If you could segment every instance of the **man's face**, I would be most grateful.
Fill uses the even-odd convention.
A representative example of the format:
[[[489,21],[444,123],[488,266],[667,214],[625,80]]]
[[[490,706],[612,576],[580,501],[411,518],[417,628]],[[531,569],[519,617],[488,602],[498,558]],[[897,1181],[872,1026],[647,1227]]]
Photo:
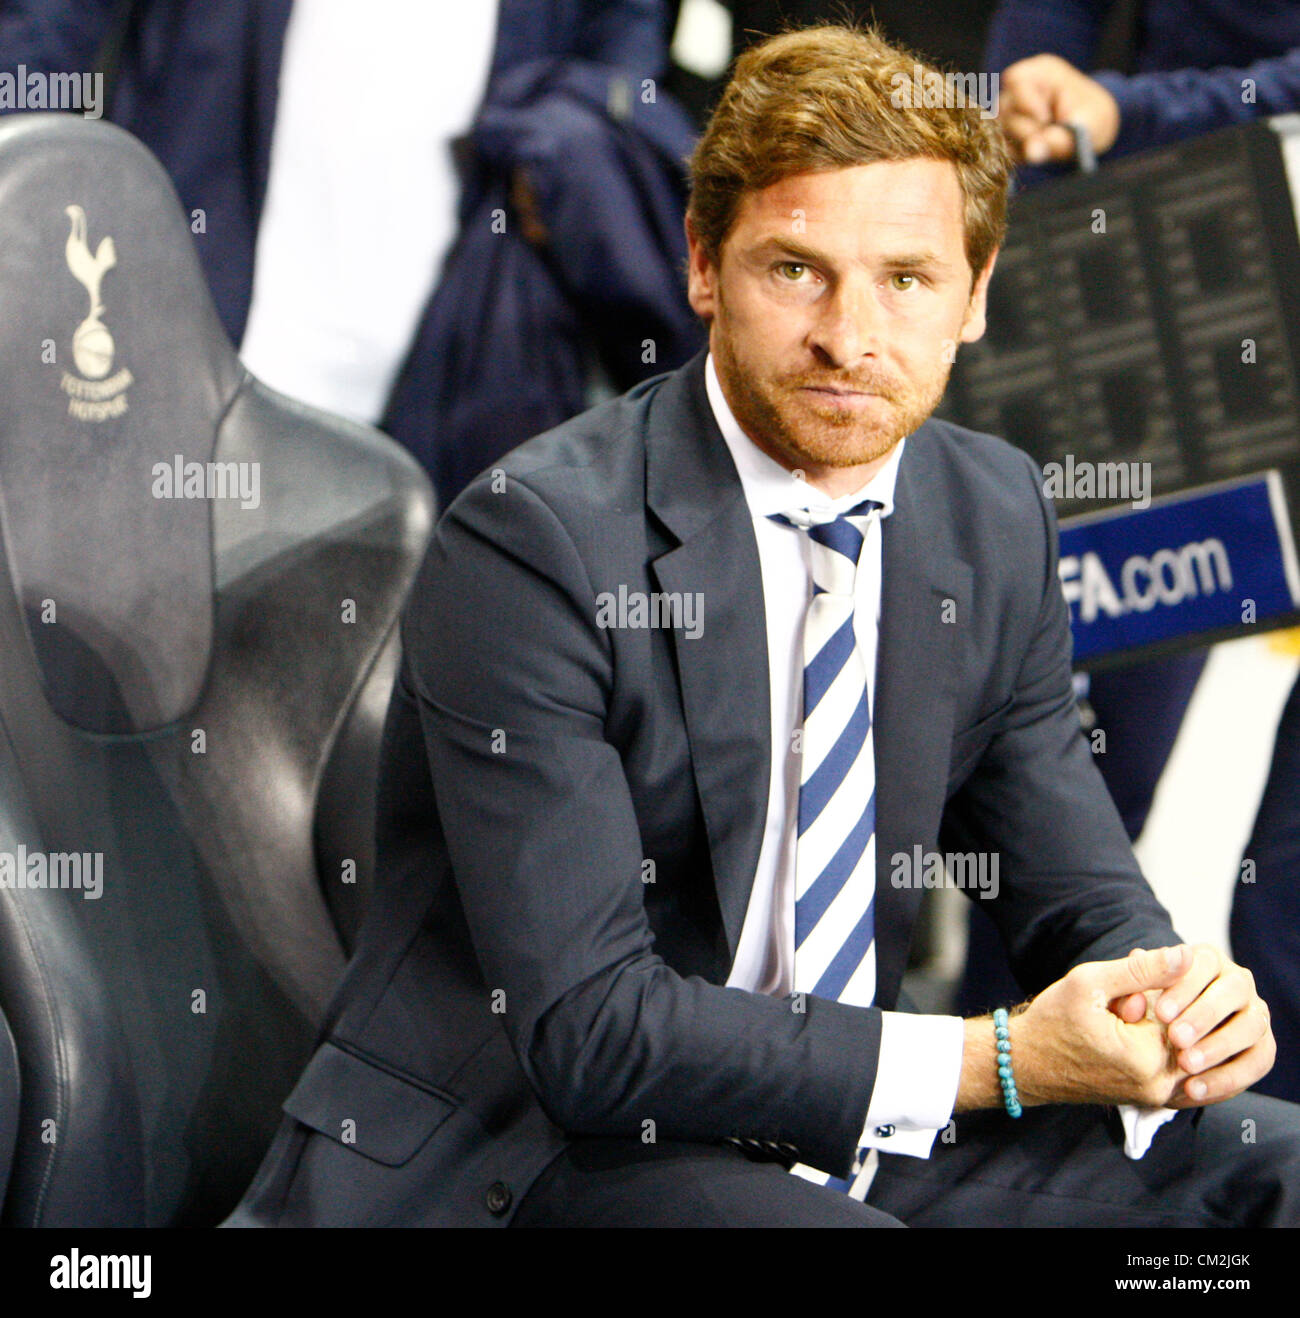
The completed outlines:
[[[690,304],[710,325],[710,346],[726,399],[742,428],[761,449],[836,496],[856,490],[882,466],[891,449],[931,413],[943,394],[958,341],[976,341],[984,331],[985,298],[993,260],[974,282],[965,256],[962,195],[954,166],[948,161],[921,158],[798,175],[745,196],[715,266],[688,227]]]

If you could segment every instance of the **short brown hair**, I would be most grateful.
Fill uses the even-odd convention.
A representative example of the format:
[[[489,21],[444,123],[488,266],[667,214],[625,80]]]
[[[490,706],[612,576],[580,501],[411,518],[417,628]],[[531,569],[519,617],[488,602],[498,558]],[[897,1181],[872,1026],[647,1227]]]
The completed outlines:
[[[944,79],[943,74],[903,49],[889,45],[873,28],[819,26],[774,36],[742,54],[690,162],[691,188],[688,216],[705,251],[716,264],[744,195],[804,172],[819,172],[876,162],[928,157],[953,162],[963,194],[965,251],[973,274],[979,274],[1005,236],[1007,190],[1012,164],[1006,140],[996,118],[982,116],[976,104],[931,108],[913,104],[912,90],[929,75]]]

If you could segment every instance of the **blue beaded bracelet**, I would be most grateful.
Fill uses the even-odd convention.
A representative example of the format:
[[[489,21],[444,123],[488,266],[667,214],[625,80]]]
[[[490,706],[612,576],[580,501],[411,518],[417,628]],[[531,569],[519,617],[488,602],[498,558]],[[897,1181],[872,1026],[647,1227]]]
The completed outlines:
[[[1023,1110],[1018,1097],[1012,1065],[1008,1012],[1000,1007],[993,1012],[994,1031],[997,1053],[997,1070],[1003,1094],[1005,1108],[1009,1116],[1019,1119]]]

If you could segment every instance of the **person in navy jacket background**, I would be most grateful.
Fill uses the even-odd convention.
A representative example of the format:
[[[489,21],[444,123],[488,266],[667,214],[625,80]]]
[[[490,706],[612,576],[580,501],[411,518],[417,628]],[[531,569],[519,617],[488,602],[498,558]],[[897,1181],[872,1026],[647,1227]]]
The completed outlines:
[[[1112,70],[1088,72],[1115,0],[1003,0],[990,27],[985,64],[1002,74],[1002,117],[1013,147],[1029,165],[1017,178],[1029,184],[1060,171],[1074,158],[1074,140],[1064,122],[1083,119],[1101,162],[1254,119],[1300,110],[1300,6],[1284,2],[1241,3],[1237,0],[1149,0],[1140,6],[1132,76]],[[1300,724],[1300,684],[1298,680],[1282,714],[1268,781],[1245,857],[1255,862],[1255,883],[1234,889],[1230,932],[1234,954],[1249,966],[1272,1010],[1279,1055],[1273,1072],[1258,1084],[1259,1091],[1300,1100]],[[1098,762],[1132,838],[1139,834],[1207,654],[1201,651],[1094,675],[1088,695],[1100,726],[1108,728],[1111,751]],[[966,1007],[998,986],[975,989],[968,974]],[[986,929],[975,934],[984,961],[992,961]]]
[[[444,505],[472,475],[520,441],[586,407],[593,357],[616,390],[688,360],[702,341],[679,284],[686,251],[678,226],[663,227],[660,212],[680,213],[685,197],[682,161],[692,145],[693,127],[661,89],[644,99],[664,73],[677,0],[501,0],[487,91],[469,142],[461,151],[461,234],[489,200],[508,209],[507,233],[498,233],[485,269],[482,251],[453,248],[443,272],[456,274],[454,297],[433,288],[384,409],[372,419],[410,448],[430,471]],[[0,15],[0,68],[24,64],[33,71],[87,70],[111,64],[108,117],[141,139],[168,169],[185,209],[204,212],[195,240],[223,324],[236,345],[243,339],[252,298],[256,244],[267,195],[291,0],[230,0],[218,6],[187,0],[11,0]],[[517,149],[530,153],[528,178],[543,224],[520,223]],[[471,370],[448,336],[469,328],[488,337],[495,351],[478,354]],[[340,97],[383,95],[371,72],[358,69],[357,85],[337,89]],[[579,201],[586,241],[562,245]]]

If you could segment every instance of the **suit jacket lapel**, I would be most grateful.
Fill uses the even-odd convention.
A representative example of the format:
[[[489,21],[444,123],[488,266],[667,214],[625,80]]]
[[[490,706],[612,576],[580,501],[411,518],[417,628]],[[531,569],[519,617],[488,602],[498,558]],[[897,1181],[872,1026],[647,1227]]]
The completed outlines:
[[[770,763],[770,704],[765,611],[760,566],[751,515],[732,459],[707,403],[703,354],[665,383],[655,399],[647,427],[647,504],[677,544],[653,560],[652,573],[661,591],[698,592],[703,604],[702,634],[692,639],[675,630],[673,637],[694,772],[709,843],[716,890],[727,941],[727,964],[733,959],[745,917],[761,845],[768,798]]]
[[[891,1009],[898,996],[921,895],[919,887],[895,888],[891,881],[894,855],[934,841],[945,801],[953,729],[958,639],[971,607],[973,576],[971,566],[952,551],[944,531],[947,495],[938,479],[925,425],[909,439],[898,471],[894,511],[882,524],[882,603],[875,693],[874,726],[877,792],[877,881],[876,885],[877,1005]]]

